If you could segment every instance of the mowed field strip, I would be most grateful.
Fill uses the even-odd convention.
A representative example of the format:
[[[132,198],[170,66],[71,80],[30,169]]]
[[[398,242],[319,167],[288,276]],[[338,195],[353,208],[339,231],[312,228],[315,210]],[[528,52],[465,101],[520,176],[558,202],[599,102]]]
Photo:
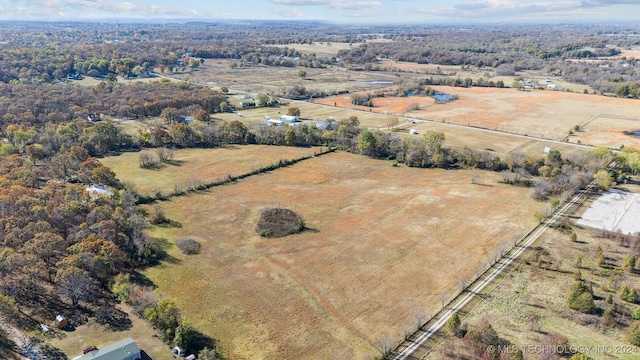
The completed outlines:
[[[180,307],[198,329],[220,340],[223,351],[234,359],[274,358],[297,359],[351,359],[375,355],[374,340],[386,332],[392,333],[411,323],[416,311],[432,312],[438,311],[440,294],[456,293],[458,278],[472,279],[477,269],[502,245],[509,242],[515,234],[522,234],[536,222],[532,214],[545,206],[529,198],[530,189],[498,184],[499,173],[465,170],[413,169],[338,151],[266,174],[249,177],[238,182],[159,203],[169,218],[180,223],[180,228],[154,228],[151,233],[167,245],[169,259],[145,272],[164,296],[175,297]],[[309,231],[279,239],[263,239],[253,232],[258,212],[265,206],[289,207],[305,218]],[[185,257],[171,243],[180,236],[192,236],[203,243],[200,255]],[[201,151],[201,158],[217,158],[219,149]],[[183,172],[198,171],[188,165],[199,160],[194,158],[180,166]],[[121,180],[138,182],[145,180],[120,176]],[[471,174],[478,174],[478,184],[471,184]],[[181,160],[181,151],[176,151],[176,160]],[[136,167],[137,163],[129,163],[124,167]]]

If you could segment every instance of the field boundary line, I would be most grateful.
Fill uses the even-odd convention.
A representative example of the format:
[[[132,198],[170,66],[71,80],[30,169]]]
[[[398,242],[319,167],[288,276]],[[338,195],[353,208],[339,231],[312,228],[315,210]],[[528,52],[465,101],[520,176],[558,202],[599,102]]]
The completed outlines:
[[[230,174],[215,181],[204,184],[195,185],[184,189],[175,189],[171,193],[165,194],[159,191],[155,195],[149,196],[139,196],[137,204],[150,204],[159,201],[165,201],[174,197],[183,196],[195,192],[206,190],[215,187],[237,182],[239,180],[252,176],[271,172],[275,170],[297,164],[297,163],[337,151],[337,148],[329,147],[328,149],[317,153],[289,160],[285,159],[280,159],[277,163],[273,163],[253,170],[247,173],[236,175],[230,175]]]

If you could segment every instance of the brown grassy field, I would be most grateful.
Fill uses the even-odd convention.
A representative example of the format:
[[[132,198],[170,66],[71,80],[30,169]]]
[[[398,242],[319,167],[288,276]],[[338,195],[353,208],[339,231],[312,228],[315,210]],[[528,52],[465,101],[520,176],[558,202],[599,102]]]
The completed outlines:
[[[489,172],[432,170],[392,167],[391,163],[345,153],[332,153],[266,174],[247,178],[235,184],[213,188],[206,192],[176,198],[160,204],[170,218],[182,224],[181,228],[153,228],[153,235],[171,242],[180,236],[192,236],[202,242],[202,254],[186,258],[173,246],[168,248],[170,259],[146,272],[165,296],[177,298],[180,307],[199,330],[220,340],[224,353],[235,359],[275,358],[352,359],[375,354],[373,342],[386,331],[395,337],[400,328],[410,323],[416,311],[437,311],[440,294],[453,295],[458,278],[471,278],[479,266],[501,245],[534,224],[533,213],[544,205],[529,199],[529,189],[498,184],[499,174]],[[261,239],[253,230],[260,209],[266,206],[288,207],[305,218],[309,231],[279,239]],[[201,155],[216,159],[221,150],[217,149]],[[471,174],[479,174],[478,184],[471,184]],[[133,165],[111,163],[117,170]],[[138,182],[144,179],[132,179],[117,173],[121,179]]]
[[[240,175],[281,160],[298,158],[313,154],[319,148],[283,147],[256,145],[254,146],[229,146],[215,150],[207,149],[187,149],[175,151],[174,163],[161,165],[160,169],[143,169],[138,166],[140,154],[146,152],[156,155],[152,149],[148,149],[141,152],[131,152],[104,158],[100,160],[104,165],[114,170],[121,180],[125,180],[136,189],[138,193],[151,195],[158,191],[166,193],[174,190],[174,186],[184,186],[189,182],[195,180],[205,183],[211,182],[230,175]]]
[[[593,229],[574,226],[578,239],[577,243],[570,240],[570,232],[549,229],[534,246],[547,252],[542,257],[544,266],[540,267],[535,259],[539,255],[534,248],[523,254],[518,265],[500,281],[495,289],[464,318],[463,323],[474,324],[483,319],[489,321],[501,337],[520,347],[543,344],[546,334],[555,332],[566,336],[570,344],[588,349],[591,345],[592,349],[584,354],[593,359],[639,359],[640,349],[629,346],[620,327],[603,326],[596,323],[588,324],[587,317],[567,308],[568,290],[575,281],[573,273],[577,269],[576,258],[583,257],[581,271],[583,278],[593,285],[597,306],[608,308],[603,299],[610,293],[620,310],[633,311],[637,306],[621,300],[618,293],[623,284],[635,288],[640,287],[640,275],[622,270],[623,258],[633,250],[619,245],[615,240],[604,239],[598,236],[599,232]],[[461,348],[461,344],[449,338],[432,351],[427,359],[450,359],[445,354],[456,353],[451,349]],[[598,345],[602,349],[608,346],[613,350],[617,347],[632,350],[631,354],[612,353],[606,354],[597,350]],[[596,265],[596,253],[599,246],[604,251],[606,264],[603,268]],[[636,185],[624,185],[626,191],[639,192],[640,188]],[[580,215],[591,204],[587,201],[575,214]],[[617,313],[617,322],[629,316]],[[528,353],[524,358],[537,358],[538,354]]]
[[[640,103],[636,100],[553,91],[517,91],[513,89],[478,88],[463,88],[434,86],[437,91],[458,96],[458,100],[443,104],[437,104],[403,114],[412,117],[497,130],[518,134],[523,134],[555,140],[564,140],[575,126],[584,126],[584,130],[568,140],[579,140],[584,144],[604,145],[617,148],[622,140],[626,146],[640,147],[640,138],[628,136],[620,137],[622,131],[638,130],[640,126]],[[391,99],[385,104],[380,103],[372,110],[384,114],[402,109],[408,98],[395,98],[397,107]],[[337,96],[318,100],[319,103],[328,104],[337,103],[341,106],[350,107],[350,97]],[[602,131],[605,127],[608,131]]]
[[[381,72],[348,71],[344,68],[329,66],[323,69],[292,67],[269,67],[260,65],[235,68],[231,68],[231,64],[238,64],[238,60],[216,59],[207,59],[199,70],[180,75],[180,79],[193,81],[197,83],[215,87],[225,86],[234,91],[248,92],[253,94],[262,93],[269,94],[299,85],[309,89],[329,91],[358,91],[372,89],[378,86],[366,82],[383,80],[392,82],[399,81],[394,74]],[[306,76],[303,80],[298,73],[301,69],[306,72]]]
[[[358,47],[362,43],[351,43],[329,42],[315,42],[311,44],[298,44],[276,45],[282,48],[286,47],[290,49],[295,49],[302,53],[307,54],[315,54],[319,57],[329,57],[337,55],[338,51]]]

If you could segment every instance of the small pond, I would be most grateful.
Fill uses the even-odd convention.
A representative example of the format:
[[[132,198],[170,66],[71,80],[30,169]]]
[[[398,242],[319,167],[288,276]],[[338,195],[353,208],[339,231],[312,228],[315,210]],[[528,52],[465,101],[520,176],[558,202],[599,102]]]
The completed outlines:
[[[453,100],[456,98],[452,95],[448,94],[433,94],[432,97],[438,101],[443,102],[448,102]]]

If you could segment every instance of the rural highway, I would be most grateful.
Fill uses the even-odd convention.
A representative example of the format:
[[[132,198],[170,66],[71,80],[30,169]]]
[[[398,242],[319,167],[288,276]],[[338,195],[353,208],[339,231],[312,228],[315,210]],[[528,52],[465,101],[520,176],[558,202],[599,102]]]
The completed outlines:
[[[582,190],[567,203],[554,213],[555,214],[532,230],[517,246],[504,256],[474,282],[466,291],[459,294],[450,304],[449,308],[444,309],[430,321],[435,321],[430,327],[424,330],[418,330],[410,339],[406,341],[396,349],[397,354],[386,358],[397,360],[402,360],[406,359],[414,353],[423,344],[440,330],[448,321],[452,315],[460,311],[476,296],[488,285],[494,280],[532,244],[554,223],[568,211],[571,207],[579,202],[582,198],[596,183],[595,179],[586,188]]]

